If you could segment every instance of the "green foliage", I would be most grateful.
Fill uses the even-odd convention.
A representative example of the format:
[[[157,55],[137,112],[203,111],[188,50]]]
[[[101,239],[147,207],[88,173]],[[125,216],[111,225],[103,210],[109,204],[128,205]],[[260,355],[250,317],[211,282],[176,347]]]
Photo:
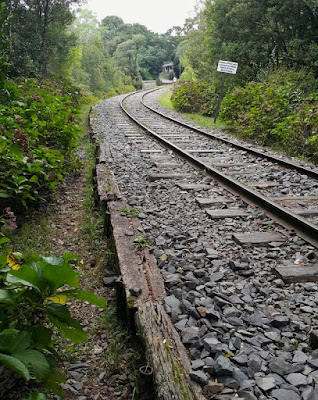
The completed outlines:
[[[302,71],[298,72],[282,70],[271,75],[262,83],[251,83],[243,88],[237,88],[233,93],[226,96],[222,103],[220,117],[244,139],[252,139],[261,144],[283,148],[289,154],[304,156],[316,161],[318,160],[318,107],[317,103],[318,97],[317,93],[310,94],[310,90],[315,88],[312,75],[307,75]]]
[[[185,113],[195,113],[199,112],[203,115],[209,116],[213,115],[217,100],[217,95],[212,87],[205,82],[201,81],[202,82],[189,82],[175,88],[173,93],[171,99],[172,104],[175,110]]]
[[[118,95],[127,93],[136,91],[135,90],[135,87],[131,85],[124,85],[116,87],[103,95],[103,98],[107,99],[108,98],[113,97]]]
[[[207,2],[205,11],[207,28],[205,37],[208,50],[208,61],[212,69],[212,73],[216,74],[216,66],[219,59],[239,62],[238,74],[233,78],[239,85],[258,78],[260,71],[270,68],[283,66],[296,69],[305,68],[314,72],[317,77],[318,71],[317,59],[318,51],[317,41],[318,27],[317,8],[309,1],[281,0],[261,0],[253,2],[246,0],[239,1],[233,0],[216,0],[212,2]]]
[[[80,130],[75,122],[75,116],[80,100],[80,95],[76,88],[64,81],[47,81],[40,78],[36,79],[18,80],[15,85],[15,89],[19,94],[16,100],[0,105],[0,210],[9,205],[16,209],[20,204],[27,208],[29,204],[41,199],[47,192],[55,189],[58,184],[62,180],[72,165],[73,156]]]
[[[129,218],[137,218],[140,213],[144,211],[143,210],[138,208],[132,208],[126,207],[128,208],[124,208],[120,209],[120,214]]]
[[[140,236],[142,237],[136,237],[134,241],[136,244],[135,250],[137,251],[141,251],[150,246],[149,242],[148,242],[144,236]]]
[[[54,349],[54,343],[53,338],[58,334],[76,343],[85,342],[86,336],[78,321],[72,318],[67,306],[72,298],[89,302],[103,308],[107,307],[105,300],[97,297],[91,292],[79,290],[79,269],[81,265],[76,261],[78,257],[68,253],[64,254],[62,258],[53,256],[48,257],[32,256],[23,258],[20,253],[15,253],[5,247],[5,243],[2,239],[0,251],[0,363],[6,367],[5,372],[0,380],[0,389],[4,390],[2,386],[11,371],[20,376],[27,381],[31,380],[42,383],[51,390],[61,393],[57,383],[61,380],[61,376],[57,372],[58,355]],[[28,399],[44,399],[43,395],[34,392]]]
[[[46,75],[46,76],[62,72],[70,50],[75,45],[75,36],[67,32],[67,26],[73,21],[73,14],[71,10],[71,5],[78,2],[78,0],[57,0],[53,1],[39,0],[29,0],[26,2],[22,0],[10,1],[6,1],[6,16],[11,15],[9,31],[10,31],[9,39],[10,45],[9,61],[10,65],[9,72],[11,77],[21,76],[25,76],[29,77],[39,73]]]

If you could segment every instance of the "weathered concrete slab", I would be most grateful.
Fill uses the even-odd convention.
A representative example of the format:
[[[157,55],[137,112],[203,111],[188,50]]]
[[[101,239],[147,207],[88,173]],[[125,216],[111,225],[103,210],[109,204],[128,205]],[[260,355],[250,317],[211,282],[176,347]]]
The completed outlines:
[[[249,183],[250,186],[254,186],[254,187],[262,189],[265,188],[281,186],[282,185],[276,182],[255,182],[253,183]]]
[[[232,157],[221,156],[219,157],[201,157],[200,160],[205,162],[208,163],[214,164],[215,163],[224,163],[228,161],[232,160]]]
[[[202,207],[203,207],[215,204],[223,204],[233,202],[229,198],[221,196],[216,197],[206,198],[197,197],[196,200],[198,204]]]
[[[111,153],[110,148],[108,142],[104,141],[103,141],[98,145],[96,145],[96,146],[98,150],[97,152],[98,152],[97,164],[104,164],[110,161],[112,157],[111,158]]]
[[[283,242],[287,239],[286,238],[285,236],[279,233],[275,232],[251,232],[247,233],[241,233],[233,234],[232,236],[233,238],[237,243],[242,245],[247,244],[264,244],[272,242]]]
[[[143,153],[162,153],[162,150],[152,149],[141,149],[140,152]]]
[[[167,314],[162,305],[151,302],[147,302],[140,307],[139,311],[136,315],[136,319],[148,349],[154,371],[154,375],[157,391],[156,395],[158,400],[206,400],[206,396],[203,396],[201,387],[190,379],[191,367],[187,352],[180,339],[179,335],[174,327],[170,317]]]
[[[188,183],[178,182],[177,181],[176,186],[177,186],[182,190],[198,190],[211,189],[212,186],[203,184]]]
[[[169,156],[161,155],[159,154],[155,154],[150,156],[150,160],[151,160],[156,163],[159,162],[172,161],[172,158]]]
[[[166,179],[187,179],[191,178],[191,175],[189,174],[175,173],[170,173],[162,174],[164,173],[159,173],[157,174],[149,174],[147,178],[150,181],[154,181],[162,179],[168,180]]]
[[[220,152],[220,150],[212,149],[183,149],[189,153],[218,153]]]
[[[246,211],[237,209],[213,209],[211,210],[206,210],[206,212],[211,218],[216,219],[228,218],[243,217],[247,216],[248,214]]]
[[[141,135],[135,134],[125,134],[125,137],[128,138],[145,138],[145,136],[140,134]]]
[[[292,212],[298,215],[307,217],[318,216],[318,208],[316,209],[307,209],[295,208],[290,210],[292,211]]]
[[[294,203],[292,202],[301,203],[314,203],[318,202],[318,196],[283,196],[281,197],[274,197],[273,200],[281,202],[287,202]]]
[[[277,266],[274,271],[284,282],[288,283],[299,282],[314,281],[318,281],[318,264],[313,264],[315,265],[309,264],[311,265],[297,265],[281,266]]]
[[[174,163],[159,163],[157,162],[155,163],[157,168],[161,169],[172,168],[180,167],[180,164],[176,162]]]
[[[112,172],[105,163],[101,164],[97,164],[96,167],[97,189],[98,198],[102,201],[111,201],[118,200],[122,197],[120,192],[116,181]]]
[[[216,167],[223,168],[231,168],[240,166],[244,166],[248,164],[244,163],[238,163],[240,162],[234,163],[222,163],[218,162],[220,163],[214,163],[215,168]]]
[[[177,140],[189,140],[190,138],[189,136],[173,135],[161,135],[162,137],[166,139]]]

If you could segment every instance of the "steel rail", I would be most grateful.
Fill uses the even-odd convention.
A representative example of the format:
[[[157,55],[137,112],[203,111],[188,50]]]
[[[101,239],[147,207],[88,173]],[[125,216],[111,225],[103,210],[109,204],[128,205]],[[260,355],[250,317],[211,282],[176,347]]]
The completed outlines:
[[[246,151],[251,154],[258,156],[277,163],[289,169],[295,170],[312,178],[318,180],[318,169],[312,169],[304,167],[293,162],[287,161],[273,155],[270,155],[256,149],[251,148],[242,144],[235,143],[228,139],[219,137],[211,133],[202,130],[184,122],[177,120],[172,117],[168,116],[161,112],[151,107],[144,103],[144,98],[147,94],[160,89],[153,89],[143,94],[141,101],[144,107],[159,115],[164,118],[169,120],[177,124],[188,128],[194,131],[211,139],[220,141],[224,143],[232,146],[238,149]]]
[[[224,174],[218,170],[201,161],[182,149],[178,146],[162,137],[139,121],[123,106],[123,101],[136,92],[127,95],[119,102],[122,109],[127,115],[133,121],[161,143],[165,146],[171,149],[180,156],[195,166],[205,170],[210,175],[219,181],[230,192],[235,195],[240,197],[249,204],[259,206],[274,220],[289,230],[293,230],[302,238],[309,243],[318,248],[318,227],[304,218],[290,211],[237,181]]]

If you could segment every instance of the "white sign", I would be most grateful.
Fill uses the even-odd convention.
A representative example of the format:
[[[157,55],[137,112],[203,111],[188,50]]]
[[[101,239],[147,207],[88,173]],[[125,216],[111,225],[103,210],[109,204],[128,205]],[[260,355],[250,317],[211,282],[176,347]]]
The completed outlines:
[[[238,63],[235,62],[225,61],[220,60],[218,64],[218,66],[217,71],[220,72],[232,74],[236,74],[238,66]]]

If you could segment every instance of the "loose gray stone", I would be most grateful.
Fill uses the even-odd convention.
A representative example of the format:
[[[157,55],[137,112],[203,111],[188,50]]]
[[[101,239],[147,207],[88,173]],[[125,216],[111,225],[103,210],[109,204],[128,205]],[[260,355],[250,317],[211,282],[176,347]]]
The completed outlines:
[[[209,338],[204,338],[202,341],[205,349],[211,353],[215,353],[216,351],[215,347],[221,343],[216,337],[207,337]]]
[[[186,329],[182,330],[182,342],[185,344],[190,344],[195,342],[199,340],[199,328],[197,327],[190,327],[188,328],[184,328]]]
[[[245,400],[257,400],[257,398],[254,394],[253,392],[244,390],[240,390],[238,393],[240,397],[244,399]]]
[[[164,300],[166,304],[167,305],[172,308],[179,308],[180,304],[180,301],[173,295],[169,296],[168,296],[164,298]]]
[[[278,400],[301,400],[301,398],[298,394],[291,390],[281,389],[276,389],[271,392],[271,396]]]
[[[246,364],[248,360],[247,355],[243,353],[244,354],[240,354],[234,357],[231,358],[237,363],[242,365]]]
[[[265,320],[260,314],[256,313],[248,317],[248,321],[251,325],[259,327],[261,327],[265,324]]]
[[[224,385],[221,383],[213,382],[209,382],[204,388],[204,394],[210,398],[211,397],[218,393],[221,393],[224,388]]]
[[[200,371],[191,371],[189,375],[191,379],[203,386],[203,385],[207,385],[209,380],[207,376],[204,372]]]
[[[318,358],[315,359],[309,360],[308,359],[308,363],[312,368],[317,369],[318,369]]]
[[[227,376],[231,376],[232,375],[234,370],[234,366],[232,362],[227,358],[223,356],[219,356],[216,360],[214,365],[214,369],[217,376],[221,376],[222,375]]]
[[[249,358],[247,363],[248,367],[252,369],[254,371],[252,372],[257,372],[261,371],[262,366],[263,362],[263,361],[260,356],[259,356],[256,354],[251,354]]]
[[[290,373],[286,378],[287,381],[292,385],[296,387],[303,386],[305,386],[307,383],[307,378],[303,374],[297,373]]]
[[[302,392],[302,396],[303,400],[318,400],[318,395],[314,388],[310,387],[306,387]]]
[[[104,277],[103,280],[104,286],[108,287],[114,285],[115,281],[116,282],[118,278],[118,276],[113,276],[109,277]]]
[[[191,368],[194,372],[195,371],[203,367],[204,365],[205,367],[205,362],[202,360],[196,360],[191,363]]]
[[[276,383],[274,378],[272,377],[255,377],[256,384],[258,385],[260,389],[266,392],[276,387]]]
[[[269,368],[274,372],[275,372],[280,375],[287,375],[293,373],[298,372],[302,370],[304,366],[300,364],[292,364],[287,362],[281,358],[274,358],[269,364]]]
[[[294,356],[292,361],[294,362],[292,363],[305,363],[308,359],[308,357],[304,352],[300,351],[295,351]]]
[[[286,316],[280,315],[278,316],[277,316],[269,323],[273,326],[277,328],[280,328],[285,326],[288,325],[289,321],[289,318]]]
[[[266,337],[273,341],[278,342],[280,342],[281,338],[281,337],[278,332],[273,331],[269,331],[271,332],[265,332],[264,335]]]
[[[206,317],[210,320],[219,320],[220,318],[220,313],[211,308],[208,308],[206,311]]]

